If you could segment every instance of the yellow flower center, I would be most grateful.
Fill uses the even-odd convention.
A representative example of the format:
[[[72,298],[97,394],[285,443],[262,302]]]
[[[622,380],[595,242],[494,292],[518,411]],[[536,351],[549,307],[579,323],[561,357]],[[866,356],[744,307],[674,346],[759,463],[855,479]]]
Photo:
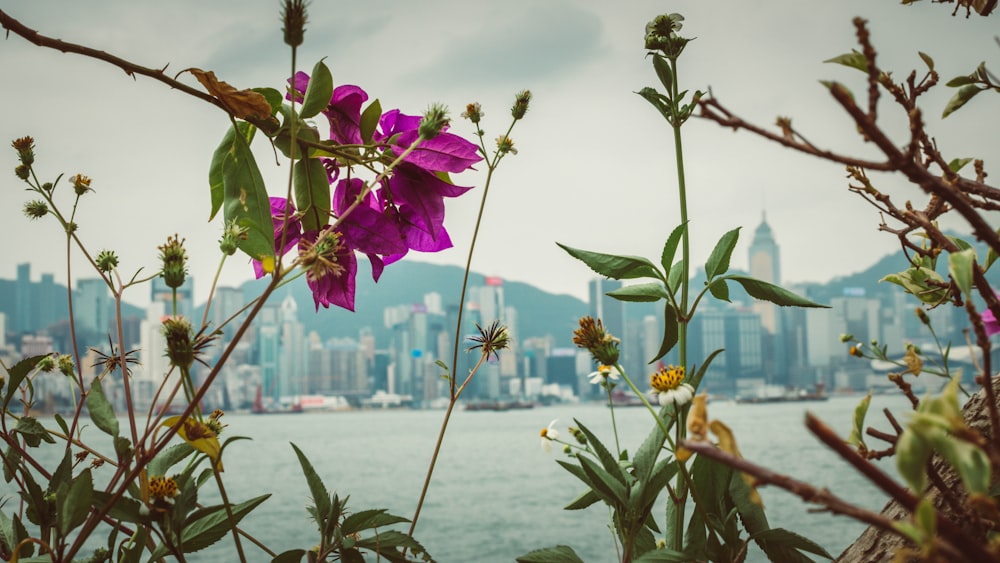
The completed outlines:
[[[545,438],[547,438],[548,432],[548,428],[543,428],[540,433],[540,437]]]
[[[177,496],[178,488],[176,482],[170,477],[153,476],[149,482],[149,494],[151,498],[165,498]]]
[[[656,390],[662,392],[673,390],[679,387],[683,381],[685,373],[684,366],[676,366],[671,365],[661,369],[651,375],[650,380],[652,387]]]

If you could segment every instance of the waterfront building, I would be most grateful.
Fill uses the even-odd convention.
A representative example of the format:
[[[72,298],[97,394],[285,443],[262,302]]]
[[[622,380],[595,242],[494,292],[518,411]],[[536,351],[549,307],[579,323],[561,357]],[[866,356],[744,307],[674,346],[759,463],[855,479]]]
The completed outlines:
[[[763,348],[763,375],[767,384],[789,385],[789,367],[786,336],[783,325],[784,310],[776,305],[767,301],[753,300],[752,309],[759,315],[761,327],[761,344]],[[766,219],[766,214],[762,213],[761,222],[756,229],[748,251],[749,274],[756,279],[780,286],[781,282],[779,246],[775,240],[772,230]]]

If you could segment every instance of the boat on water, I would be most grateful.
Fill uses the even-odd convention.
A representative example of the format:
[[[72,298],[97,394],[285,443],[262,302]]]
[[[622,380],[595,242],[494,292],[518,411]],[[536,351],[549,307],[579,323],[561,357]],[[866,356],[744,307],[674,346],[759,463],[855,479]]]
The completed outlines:
[[[800,388],[786,388],[778,386],[767,386],[757,389],[755,394],[743,396],[745,395],[735,396],[734,402],[741,404],[753,404],[812,401],[825,401],[829,399],[829,395],[826,393],[824,385],[821,383],[816,385],[814,390],[810,391]]]
[[[504,411],[518,409],[531,409],[535,407],[535,403],[530,401],[518,401],[480,401],[470,402],[465,404],[465,410],[472,411]]]
[[[258,385],[256,392],[255,399],[251,409],[252,414],[275,414],[298,413],[303,413],[302,404],[297,399],[289,404],[276,404],[271,400],[265,403],[262,396],[262,388]]]

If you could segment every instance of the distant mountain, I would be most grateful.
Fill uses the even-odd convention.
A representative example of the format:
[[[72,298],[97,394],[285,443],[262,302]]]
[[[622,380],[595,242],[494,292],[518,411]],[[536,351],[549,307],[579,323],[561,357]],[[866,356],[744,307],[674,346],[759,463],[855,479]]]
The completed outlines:
[[[300,320],[304,325],[307,333],[314,330],[324,339],[332,337],[357,337],[362,328],[370,326],[378,342],[386,342],[389,335],[383,320],[383,309],[400,305],[423,304],[425,293],[436,292],[440,294],[445,308],[458,303],[464,269],[457,266],[439,265],[410,261],[401,261],[386,268],[378,284],[374,283],[365,264],[360,265],[357,280],[356,309],[354,313],[334,307],[316,312],[312,296],[304,279],[278,291],[271,299],[278,303],[290,294],[298,306]],[[529,284],[504,280],[503,286],[506,305],[518,309],[517,328],[521,338],[550,335],[556,337],[559,345],[571,346],[571,335],[580,317],[588,314],[588,305],[576,297],[545,292]],[[260,294],[267,280],[255,280],[243,284],[244,294],[250,297]],[[470,274],[468,287],[484,286],[486,276],[475,272]],[[467,302],[475,300],[467,296]]]

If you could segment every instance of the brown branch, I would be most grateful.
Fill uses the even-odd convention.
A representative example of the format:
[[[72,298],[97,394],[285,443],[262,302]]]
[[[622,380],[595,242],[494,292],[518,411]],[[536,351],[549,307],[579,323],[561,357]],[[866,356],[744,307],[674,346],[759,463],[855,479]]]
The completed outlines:
[[[54,49],[66,53],[72,53],[96,59],[120,68],[129,76],[134,79],[137,74],[159,81],[175,89],[216,106],[231,116],[236,117],[219,99],[168,76],[164,72],[167,67],[159,68],[144,67],[103,51],[45,36],[23,24],[0,9],[0,26],[38,46]],[[273,124],[268,123],[266,119],[247,118],[241,117],[264,131],[270,131],[274,129]]]

